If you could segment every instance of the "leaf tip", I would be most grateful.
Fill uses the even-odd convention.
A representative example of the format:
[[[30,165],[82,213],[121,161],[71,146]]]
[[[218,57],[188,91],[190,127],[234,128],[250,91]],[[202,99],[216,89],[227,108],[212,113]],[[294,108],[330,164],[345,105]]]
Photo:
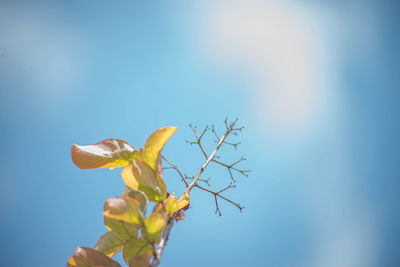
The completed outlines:
[[[81,169],[85,169],[81,163],[80,159],[78,154],[80,150],[80,146],[76,144],[73,144],[71,147],[71,158],[73,162],[77,167]]]

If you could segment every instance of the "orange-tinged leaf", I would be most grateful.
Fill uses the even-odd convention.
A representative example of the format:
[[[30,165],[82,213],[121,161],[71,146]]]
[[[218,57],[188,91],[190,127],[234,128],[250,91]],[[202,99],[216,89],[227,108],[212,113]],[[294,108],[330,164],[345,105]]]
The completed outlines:
[[[117,139],[107,139],[102,141],[95,144],[91,145],[82,146],[74,144],[71,148],[71,156],[73,161],[78,167],[82,169],[105,168],[110,168],[123,167],[129,165],[132,160],[135,156],[140,156],[139,152],[132,146],[123,140]]]
[[[96,250],[90,248],[84,247],[77,247],[74,252],[74,255],[69,258],[67,263],[67,267],[121,267],[121,265],[117,262],[108,257],[102,253]]]
[[[112,218],[126,222],[141,225],[143,221],[143,215],[140,209],[140,204],[137,200],[127,197],[116,197],[118,198],[113,198],[106,200],[103,215],[106,217]]]
[[[101,252],[107,256],[111,258],[113,256],[117,253],[121,251],[125,242],[124,242],[118,238],[115,234],[111,232],[106,233],[100,237],[96,244],[95,243],[94,249]]]
[[[156,170],[157,166],[157,159],[160,153],[164,146],[172,135],[176,132],[177,128],[178,127],[171,127],[167,126],[169,127],[164,127],[157,130],[149,136],[144,146],[141,154],[142,154],[143,161],[149,165],[153,170]]]
[[[148,255],[144,254],[141,255],[137,256],[136,256],[133,258],[129,266],[132,267],[150,267],[150,257]]]
[[[161,153],[159,153],[157,158],[156,165],[156,170],[159,176],[162,177],[163,171],[162,161],[162,157]]]
[[[137,190],[143,191],[150,201],[162,201],[165,199],[167,192],[165,183],[155,170],[154,170],[139,158],[134,158],[132,164],[125,168],[122,174],[122,177],[127,186],[132,189]]]
[[[123,197],[128,197],[132,198],[136,200],[140,203],[140,207],[139,207],[143,214],[145,215],[148,202],[148,200],[146,195],[144,192],[130,189],[128,186],[127,188],[125,188],[121,195]]]
[[[128,265],[132,266],[132,262],[134,258],[138,256],[145,255],[150,259],[153,255],[153,251],[154,249],[152,244],[145,240],[141,238],[131,238],[125,245],[123,249],[123,257],[125,261]]]
[[[172,194],[164,201],[166,210],[170,213],[173,213],[187,206],[190,202],[190,197],[188,193],[186,193],[182,195],[180,199],[177,198]]]
[[[150,242],[158,242],[158,241],[163,230],[167,223],[167,217],[165,211],[162,209],[157,209],[147,218],[145,219],[144,224],[145,228],[143,234],[146,239]]]
[[[143,184],[154,189],[155,190],[161,192],[162,189],[156,178],[157,174],[154,170],[150,168],[148,164],[147,164],[143,161],[139,159],[135,159],[132,163],[132,167],[133,173],[138,179],[139,177],[138,181],[140,185]]]

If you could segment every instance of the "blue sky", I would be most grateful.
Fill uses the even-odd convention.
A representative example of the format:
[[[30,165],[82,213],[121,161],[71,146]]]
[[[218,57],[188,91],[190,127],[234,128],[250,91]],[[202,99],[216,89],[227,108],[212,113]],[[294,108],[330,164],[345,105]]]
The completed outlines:
[[[0,222],[2,247],[1,266],[63,266],[77,245],[92,247],[105,230],[101,213],[105,199],[121,194],[124,187],[119,170],[80,170],[70,161],[71,144],[91,144],[107,138],[121,138],[140,148],[149,134],[159,127],[169,125],[180,127],[163,152],[188,175],[194,175],[204,162],[200,151],[184,142],[192,137],[189,122],[202,127],[213,124],[221,133],[225,117],[236,118],[247,128],[236,140],[243,142],[237,151],[225,146],[220,156],[229,162],[244,156],[248,159],[242,166],[253,171],[249,177],[237,177],[237,188],[225,194],[246,207],[241,214],[235,207],[221,202],[223,216],[216,216],[213,197],[204,192],[192,191],[192,207],[186,214],[186,220],[175,225],[160,266],[305,266],[310,267],[397,266],[400,262],[398,247],[400,238],[399,223],[399,141],[398,4],[394,1],[266,1],[250,0],[246,1],[125,1],[118,3],[99,1],[37,2],[5,1],[0,4],[0,110],[2,148],[0,156],[2,169],[0,193],[2,216]],[[230,182],[227,171],[213,165],[206,173],[215,189],[223,187]],[[174,172],[165,172],[168,190],[179,194],[185,189]],[[207,138],[207,149],[212,150],[214,140],[210,134]]]

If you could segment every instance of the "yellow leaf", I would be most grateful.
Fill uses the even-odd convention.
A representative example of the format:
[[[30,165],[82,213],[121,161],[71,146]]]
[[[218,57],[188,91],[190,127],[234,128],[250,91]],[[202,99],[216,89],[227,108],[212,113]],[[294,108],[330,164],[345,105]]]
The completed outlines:
[[[166,212],[161,209],[159,210],[155,210],[149,217],[145,219],[144,224],[145,227],[144,236],[148,241],[153,242],[158,242],[158,241],[163,230],[167,223],[167,217],[165,213]]]
[[[144,146],[141,154],[142,154],[143,161],[149,165],[153,170],[157,170],[157,158],[162,149],[169,139],[175,132],[177,129],[177,127],[164,127],[157,130],[152,134],[149,137],[146,142]]]
[[[126,197],[119,197],[115,198],[107,199],[105,203],[103,215],[107,217],[112,218],[126,222],[141,225],[143,221],[143,215],[140,209],[140,204],[137,200]]]
[[[124,168],[121,173],[121,176],[124,182],[130,189],[137,190],[139,189],[139,183],[136,176],[135,176],[133,172],[133,167],[131,163],[130,165]]]
[[[164,201],[166,210],[170,213],[173,213],[187,206],[190,202],[190,197],[188,193],[186,193],[182,195],[182,196],[179,200],[172,194]]]

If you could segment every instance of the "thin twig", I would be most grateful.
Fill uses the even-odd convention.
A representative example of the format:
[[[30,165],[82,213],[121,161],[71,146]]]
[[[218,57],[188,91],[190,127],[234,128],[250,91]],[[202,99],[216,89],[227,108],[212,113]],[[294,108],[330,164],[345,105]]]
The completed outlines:
[[[151,267],[155,267],[159,265],[161,258],[162,253],[165,247],[167,242],[173,225],[178,215],[178,212],[175,212],[169,219],[165,227],[163,232],[160,237],[160,240],[157,247],[154,252],[154,258],[151,264]]]
[[[189,126],[191,128],[195,135],[196,139],[196,141],[190,141],[186,140],[186,142],[192,145],[195,144],[197,144],[200,148],[202,152],[206,159],[208,158],[207,154],[204,149],[201,143],[201,140],[204,135],[209,129],[208,124],[199,136],[197,132],[197,127],[193,126],[190,123]]]
[[[227,144],[233,146],[236,151],[237,149],[237,147],[240,143],[241,145],[241,142],[233,143],[225,141],[224,140],[224,144]]]
[[[200,178],[199,177],[198,182],[202,182],[206,183],[209,187],[211,186],[210,181],[212,179],[208,178],[204,179],[206,178]],[[193,180],[195,178],[193,177],[186,176],[185,179],[189,180]]]
[[[162,157],[169,165],[170,163],[170,167],[165,167],[162,169],[173,169],[177,171],[180,176],[182,181],[184,182],[186,186],[190,186],[189,185],[185,178],[175,164],[174,164],[167,159],[163,156]]]
[[[216,132],[215,127],[214,129],[214,125],[212,125],[212,131],[216,138],[217,138],[216,141],[217,142],[219,141],[217,140],[221,140],[220,139],[217,133]]]
[[[200,177],[204,170],[213,159],[214,159],[215,155],[225,140],[228,135],[232,132],[233,128],[236,123],[238,119],[235,120],[235,121],[231,123],[229,127],[227,126],[227,129],[224,135],[220,138],[218,143],[216,147],[212,153],[207,159],[196,175],[193,180],[186,189],[185,192],[185,193],[189,193],[190,191],[195,185],[197,181]],[[199,146],[201,145],[200,140],[201,139],[197,138],[199,142]],[[226,118],[225,123],[227,125],[227,120]],[[208,129],[208,126],[205,128]],[[206,156],[205,152],[204,153]]]
[[[195,187],[199,188],[206,191],[214,194],[216,202],[217,208],[218,213],[221,214],[218,206],[217,197],[221,198],[229,202],[237,207],[242,211],[243,207],[236,203],[220,195],[220,193],[224,191],[233,186],[231,185],[217,192],[214,192],[198,185],[197,183],[205,169],[211,161],[213,161],[217,152],[220,148],[224,142],[228,135],[234,131],[241,131],[242,128],[234,128],[235,125],[238,119],[237,119],[228,125],[227,118],[225,121],[226,131],[222,137],[220,138],[216,147],[212,153],[208,157],[201,144],[201,139],[209,128],[207,125],[199,137],[196,127],[190,125],[196,137],[196,141],[194,142],[187,141],[188,143],[193,144],[198,144],[206,160],[198,172],[193,178],[191,183],[187,186],[184,193],[189,193]],[[164,249],[168,240],[170,232],[175,221],[178,215],[179,211],[174,213],[168,221],[166,226],[160,238],[157,248],[154,253],[154,258],[151,264],[151,267],[156,267],[160,262],[161,256]],[[171,166],[178,171],[175,164],[170,163]],[[183,177],[183,176],[179,171],[178,173]],[[186,183],[185,177],[183,178]]]
[[[221,216],[221,214],[218,204],[217,196],[218,197],[232,204],[237,207],[240,211],[241,212],[244,207],[237,203],[219,194],[229,189],[235,187],[235,185],[232,185],[232,182],[231,184],[221,190],[216,192],[203,187],[196,184],[196,187],[210,193],[214,195],[215,202],[216,206],[216,210],[215,213],[218,213],[219,216]]]
[[[238,172],[247,177],[250,170],[245,170],[239,169],[235,167],[234,166],[238,163],[246,160],[245,158],[241,157],[240,159],[236,161],[229,165],[215,159],[213,159],[213,163],[214,162],[222,166],[227,168],[231,178],[233,182],[237,182],[236,181],[234,178],[231,170]]]

